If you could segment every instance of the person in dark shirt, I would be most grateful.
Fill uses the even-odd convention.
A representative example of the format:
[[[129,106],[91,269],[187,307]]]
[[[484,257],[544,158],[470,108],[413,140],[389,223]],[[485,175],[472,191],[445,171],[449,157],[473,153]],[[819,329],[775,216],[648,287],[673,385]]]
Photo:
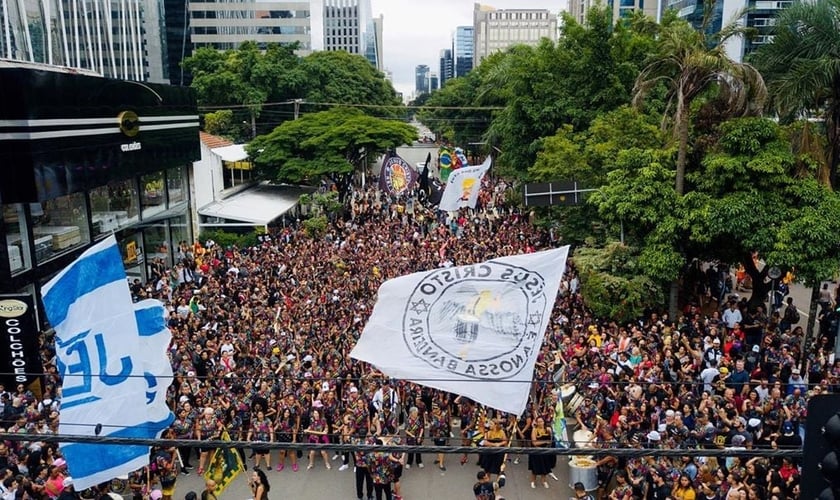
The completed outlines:
[[[651,469],[650,473],[651,483],[647,491],[646,500],[665,500],[671,496],[671,489],[663,477],[660,471],[656,469]]]

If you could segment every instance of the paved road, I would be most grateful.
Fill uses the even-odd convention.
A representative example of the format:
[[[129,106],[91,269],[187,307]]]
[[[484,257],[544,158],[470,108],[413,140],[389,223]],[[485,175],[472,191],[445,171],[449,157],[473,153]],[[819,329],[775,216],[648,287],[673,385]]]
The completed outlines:
[[[332,461],[332,470],[325,470],[322,460],[311,470],[305,470],[306,459],[300,461],[305,465],[296,473],[287,466],[282,472],[272,471],[268,473],[271,490],[269,497],[273,500],[302,499],[355,499],[355,485],[352,467],[342,472],[337,471],[341,461]],[[405,472],[401,481],[403,497],[408,500],[427,499],[453,500],[460,499],[474,499],[471,489],[475,479],[475,475],[479,468],[475,465],[476,455],[471,456],[471,461],[463,467],[458,464],[458,456],[453,455],[447,456],[447,472],[441,472],[433,463],[433,455],[424,455],[425,469],[413,467]],[[549,490],[537,483],[537,489],[530,489],[530,477],[527,468],[527,458],[523,457],[520,465],[508,464],[507,484],[500,493],[509,500],[530,499],[564,499],[574,496],[568,486],[568,462],[560,456],[556,470],[559,481],[549,480]],[[247,481],[251,474],[250,470],[239,475],[223,494],[220,500],[244,500],[252,497]],[[188,491],[200,492],[204,486],[203,478],[194,473],[187,476],[179,476],[174,500],[182,500]],[[249,460],[249,466],[254,464]]]

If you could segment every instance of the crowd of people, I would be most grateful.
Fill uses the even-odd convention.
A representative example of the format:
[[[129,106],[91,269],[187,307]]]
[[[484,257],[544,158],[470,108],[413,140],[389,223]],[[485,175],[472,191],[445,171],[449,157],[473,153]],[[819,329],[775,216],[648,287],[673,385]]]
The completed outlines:
[[[254,499],[267,499],[271,478],[318,468],[353,469],[357,498],[401,498],[400,475],[427,466],[421,453],[303,453],[290,449],[269,449],[266,443],[388,443],[548,448],[568,444],[553,432],[558,397],[565,400],[569,428],[588,430],[585,447],[685,449],[683,458],[605,458],[597,462],[598,490],[592,494],[605,499],[798,499],[801,472],[796,459],[704,459],[702,449],[791,449],[801,447],[808,398],[823,391],[840,391],[840,361],[833,358],[834,337],[827,330],[812,344],[805,341],[792,303],[769,315],[737,297],[701,309],[690,303],[675,320],[653,309],[634,322],[624,324],[591,315],[580,294],[580,278],[570,261],[537,362],[527,409],[521,416],[508,415],[466,399],[403,380],[390,380],[372,367],[349,357],[385,280],[409,273],[535,251],[559,245],[552,234],[535,227],[529,215],[505,205],[506,184],[493,179],[485,183],[477,209],[448,214],[368,188],[352,191],[346,203],[347,217],[333,217],[325,233],[314,237],[299,223],[275,229],[250,248],[223,247],[211,241],[182,242],[173,255],[175,267],[150,266],[150,280],[131,284],[136,300],[154,296],[167,304],[174,378],[168,396],[176,419],[165,436],[194,442],[177,450],[154,450],[160,490],[146,490],[167,500],[174,496],[175,472],[205,474],[213,450],[201,442],[218,439],[225,431],[231,439],[251,442],[250,448],[237,450],[250,470]],[[40,443],[34,435],[31,441],[0,443],[0,498],[65,498],[73,489],[66,465],[53,445]],[[481,470],[472,489],[477,499],[501,498],[507,467],[527,461],[530,488],[550,488],[557,457],[536,453],[524,457],[499,454],[454,457],[440,452],[430,468],[439,470],[477,460]],[[60,407],[60,381],[47,348],[47,389],[40,400],[22,390],[0,390],[8,432],[55,433]],[[563,398],[562,388],[571,388],[572,399]],[[200,498],[213,498],[210,485]],[[579,497],[589,496],[582,484]]]

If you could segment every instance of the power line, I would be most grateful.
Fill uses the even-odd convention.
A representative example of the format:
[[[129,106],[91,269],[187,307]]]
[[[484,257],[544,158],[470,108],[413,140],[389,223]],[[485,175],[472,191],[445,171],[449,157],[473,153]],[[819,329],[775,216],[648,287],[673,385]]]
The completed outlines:
[[[416,445],[396,445],[334,444],[258,442],[258,447],[273,450],[295,450],[310,451],[329,450],[337,453],[346,452],[369,452],[373,451],[388,452],[462,454],[513,454],[536,455],[608,457],[636,458],[643,457],[680,457],[688,455],[722,458],[728,457],[801,458],[803,453],[801,448],[785,450],[723,449],[600,448],[566,448],[507,447],[436,446]],[[256,442],[235,440],[154,439],[101,436],[9,433],[3,432],[0,436],[0,440],[21,442],[36,441],[51,443],[85,443],[105,445],[136,445],[170,447],[191,447],[232,449],[237,448],[251,448]]]
[[[409,105],[370,104],[352,103],[324,102],[313,102],[304,100],[297,103],[303,105],[330,107],[382,108],[404,110],[418,109],[423,110],[457,110],[480,111],[493,111],[504,110],[505,106],[449,106]],[[289,101],[270,102],[252,105],[243,104],[215,105],[210,104],[197,106],[199,110],[238,109],[244,109],[258,107],[283,106],[284,105],[295,104],[297,100],[287,100]]]

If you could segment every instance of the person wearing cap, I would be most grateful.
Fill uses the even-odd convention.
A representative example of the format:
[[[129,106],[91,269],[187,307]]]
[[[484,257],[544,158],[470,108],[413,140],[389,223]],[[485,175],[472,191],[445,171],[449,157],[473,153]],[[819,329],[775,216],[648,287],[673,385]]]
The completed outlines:
[[[723,353],[720,347],[720,339],[714,338],[712,341],[712,346],[706,349],[703,355],[703,359],[706,367],[711,366],[711,361],[715,361],[718,366],[723,358]]]
[[[62,484],[62,489],[61,493],[57,496],[56,500],[76,500],[80,498],[78,494],[75,491],[73,477],[68,476],[63,479]]]

